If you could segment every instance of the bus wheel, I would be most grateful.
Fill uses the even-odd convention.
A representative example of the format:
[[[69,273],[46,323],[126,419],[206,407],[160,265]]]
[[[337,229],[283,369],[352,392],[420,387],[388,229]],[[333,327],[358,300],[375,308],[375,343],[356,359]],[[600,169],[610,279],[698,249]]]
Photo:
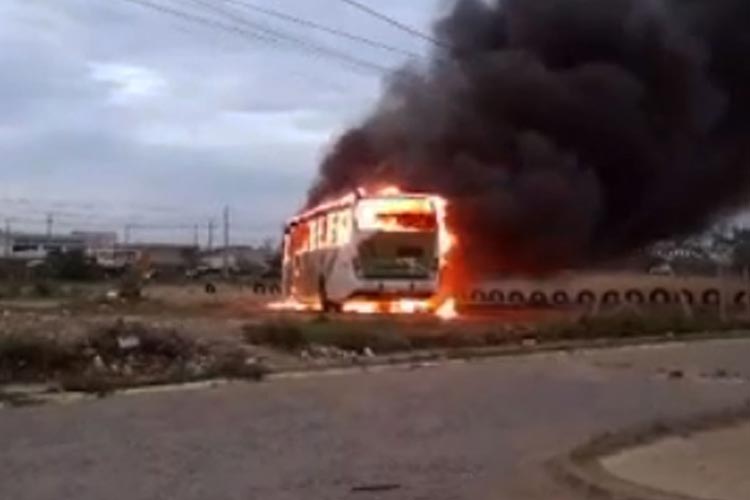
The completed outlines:
[[[333,312],[339,312],[342,310],[342,306],[336,303],[329,300],[327,295],[326,282],[325,278],[321,275],[318,280],[318,294],[321,306],[322,311],[326,313]]]

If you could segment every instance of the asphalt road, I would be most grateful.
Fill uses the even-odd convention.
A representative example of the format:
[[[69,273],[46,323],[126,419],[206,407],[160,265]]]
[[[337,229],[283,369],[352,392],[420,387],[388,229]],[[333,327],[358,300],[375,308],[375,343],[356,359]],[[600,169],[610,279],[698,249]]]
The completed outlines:
[[[69,405],[0,411],[0,499],[155,500],[293,499],[320,500],[355,499],[485,499],[574,500],[583,496],[550,478],[544,462],[577,446],[595,434],[655,419],[716,410],[741,403],[750,396],[750,341],[726,341],[709,343],[498,359],[418,369],[279,380],[258,384],[240,384],[205,390],[124,396]]]

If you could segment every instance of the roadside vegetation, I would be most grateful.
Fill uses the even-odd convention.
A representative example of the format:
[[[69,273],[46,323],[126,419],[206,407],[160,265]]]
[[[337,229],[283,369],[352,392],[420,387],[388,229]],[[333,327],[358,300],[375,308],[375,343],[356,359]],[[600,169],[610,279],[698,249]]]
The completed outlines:
[[[266,368],[242,350],[216,344],[202,343],[173,330],[150,327],[140,323],[128,323],[117,321],[108,327],[95,329],[82,337],[72,340],[53,335],[38,333],[0,333],[0,385],[15,383],[48,383],[62,390],[104,393],[126,387],[195,381],[216,378],[261,379],[266,372]]]
[[[471,322],[409,321],[405,318],[381,319],[338,319],[321,316],[312,320],[306,319],[280,318],[244,325],[243,338],[246,343],[298,354],[314,354],[321,346],[330,347],[358,355],[388,354],[405,351],[470,349],[488,347],[534,347],[538,345],[577,341],[637,339],[655,337],[682,338],[714,332],[750,330],[750,320],[744,319],[720,320],[715,313],[695,312],[690,316],[676,310],[664,310],[647,313],[623,312],[593,316],[581,315],[536,323],[495,321],[489,322]]]
[[[727,321],[721,321],[716,311],[694,309],[689,315],[683,309],[613,310],[590,316],[574,311],[515,310],[484,318],[471,316],[447,322],[425,315],[395,317],[339,315],[271,314],[254,310],[235,312],[222,303],[220,308],[208,312],[196,307],[165,311],[158,300],[143,298],[127,308],[128,322],[116,318],[123,312],[107,302],[84,300],[80,309],[70,305],[50,311],[0,309],[0,399],[18,405],[18,397],[6,389],[15,385],[40,384],[54,391],[78,391],[101,394],[128,387],[187,382],[220,378],[258,380],[270,371],[304,368],[438,359],[448,357],[479,357],[544,349],[573,348],[591,345],[605,346],[648,339],[687,339],[730,331],[750,332],[748,315],[736,309]]]

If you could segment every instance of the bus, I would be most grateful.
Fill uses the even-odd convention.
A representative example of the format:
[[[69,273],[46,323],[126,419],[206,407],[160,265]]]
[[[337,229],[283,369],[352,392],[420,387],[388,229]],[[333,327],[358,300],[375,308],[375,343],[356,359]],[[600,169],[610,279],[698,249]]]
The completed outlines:
[[[405,299],[426,300],[435,295],[439,288],[443,239],[442,199],[432,195],[402,193],[390,188],[371,195],[358,191],[306,211],[290,220],[285,227],[282,278],[282,290],[285,297],[309,306],[319,306],[326,311],[340,311],[349,301],[396,301]]]

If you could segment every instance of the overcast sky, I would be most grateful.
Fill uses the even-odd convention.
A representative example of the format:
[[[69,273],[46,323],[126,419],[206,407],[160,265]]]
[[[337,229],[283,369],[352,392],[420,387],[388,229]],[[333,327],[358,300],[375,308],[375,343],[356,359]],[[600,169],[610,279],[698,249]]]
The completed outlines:
[[[56,230],[119,228],[130,222],[158,225],[205,225],[209,217],[218,217],[224,204],[232,206],[235,241],[249,241],[277,235],[281,222],[299,207],[324,151],[341,131],[362,117],[377,99],[381,84],[381,73],[301,50],[202,25],[122,0],[1,0],[0,15],[0,218],[15,217],[13,227],[42,228],[46,212],[54,212]],[[421,54],[428,50],[424,42],[337,0],[240,0],[264,6]],[[387,68],[397,68],[408,57],[341,39],[243,9],[238,11],[246,20],[302,38]],[[380,11],[426,32],[442,0],[361,0]],[[223,5],[225,0],[145,0],[223,23],[233,22],[196,3]],[[134,239],[192,240],[192,230],[141,230],[134,232]]]

